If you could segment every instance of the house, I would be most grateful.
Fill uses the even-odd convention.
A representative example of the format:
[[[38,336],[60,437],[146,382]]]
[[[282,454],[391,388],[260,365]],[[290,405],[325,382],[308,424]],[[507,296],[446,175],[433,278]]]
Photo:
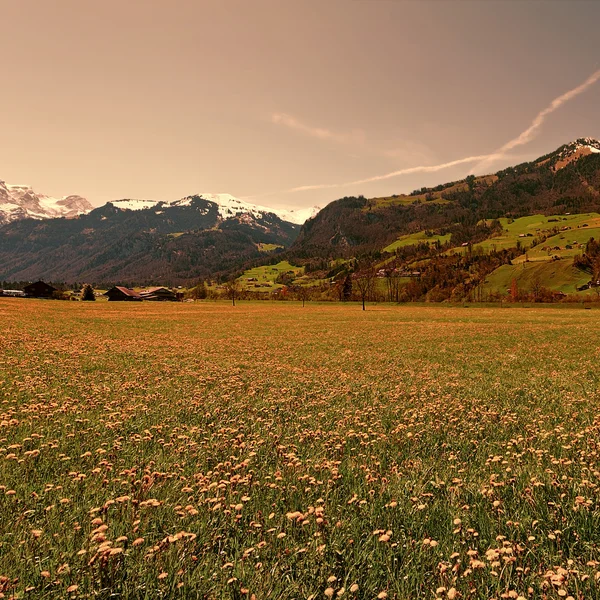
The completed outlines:
[[[137,292],[128,288],[121,286],[114,286],[103,294],[108,298],[109,301],[141,301],[142,299],[141,295]]]
[[[30,297],[39,298],[48,298],[52,297],[53,293],[57,291],[54,287],[40,280],[25,286],[23,290],[26,296]]]
[[[141,291],[139,295],[143,300],[158,301],[178,301],[177,294],[169,289],[164,287],[153,287]]]

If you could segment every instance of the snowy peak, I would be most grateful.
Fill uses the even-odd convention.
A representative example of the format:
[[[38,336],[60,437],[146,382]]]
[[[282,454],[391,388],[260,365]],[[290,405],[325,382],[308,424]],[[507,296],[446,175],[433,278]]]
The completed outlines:
[[[136,199],[122,199],[108,202],[113,205],[113,206],[122,210],[128,210],[135,211],[149,209],[158,207],[166,203],[159,201]]]
[[[563,168],[570,163],[577,160],[582,157],[592,154],[600,153],[600,143],[598,140],[591,138],[580,138],[559,148],[555,154],[555,162],[553,168],[555,172]]]
[[[56,198],[37,193],[30,187],[26,185],[12,185],[0,180],[0,224],[26,218],[41,219],[63,217],[71,218],[89,212],[93,208],[87,200],[79,196],[73,195]]]
[[[225,193],[216,194],[202,193],[170,202],[147,200],[127,199],[112,201],[111,204],[119,209],[126,210],[162,209],[170,207],[190,207],[196,199],[202,199],[217,206],[218,216],[223,220],[246,215],[255,218],[260,218],[267,214],[274,214],[284,221],[300,225],[310,218],[314,217],[320,208],[316,206],[295,211],[291,210],[277,209],[253,204]]]

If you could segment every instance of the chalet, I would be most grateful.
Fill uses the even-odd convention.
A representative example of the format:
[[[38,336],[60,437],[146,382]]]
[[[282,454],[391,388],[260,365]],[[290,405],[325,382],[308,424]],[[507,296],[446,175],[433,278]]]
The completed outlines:
[[[153,287],[141,291],[139,295],[143,300],[156,301],[178,301],[177,294],[169,289],[164,287]]]
[[[53,293],[57,291],[54,287],[40,280],[25,286],[23,290],[25,295],[28,297],[41,298],[48,298],[52,297]]]
[[[109,301],[141,301],[142,299],[141,295],[137,292],[128,288],[121,286],[114,286],[103,294],[108,298]]]

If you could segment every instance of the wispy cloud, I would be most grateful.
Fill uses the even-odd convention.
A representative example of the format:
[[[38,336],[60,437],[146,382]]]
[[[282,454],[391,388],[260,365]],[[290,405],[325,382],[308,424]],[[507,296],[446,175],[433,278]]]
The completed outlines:
[[[536,115],[529,127],[516,137],[505,144],[493,153],[462,158],[448,162],[435,165],[423,165],[396,170],[391,172],[362,179],[343,183],[306,185],[292,188],[286,191],[286,193],[300,192],[314,190],[333,189],[375,182],[409,174],[435,172],[454,167],[462,164],[475,163],[470,172],[481,172],[483,168],[495,161],[508,157],[510,151],[517,147],[527,144],[534,139],[547,118],[551,114],[567,102],[583,93],[600,79],[600,70],[597,70],[578,86],[564,93],[556,98],[545,108]]]
[[[516,137],[506,143],[488,157],[474,167],[474,170],[479,171],[496,159],[505,157],[507,152],[519,146],[527,144],[535,138],[547,117],[558,109],[567,102],[583,93],[600,79],[600,70],[597,70],[578,86],[564,93],[556,98],[545,108],[536,115],[529,127]]]
[[[271,122],[277,125],[283,126],[301,133],[305,135],[323,140],[327,140],[345,144],[348,143],[363,143],[365,138],[364,131],[357,129],[347,133],[339,133],[326,128],[312,126],[291,115],[284,113],[275,113],[271,115]]]
[[[288,192],[298,192],[312,190],[337,188],[374,182],[389,179],[403,175],[424,172],[436,172],[462,164],[471,163],[482,160],[489,157],[489,155],[479,155],[459,159],[452,161],[436,165],[419,166],[401,169],[384,174],[343,183],[309,185],[301,186],[289,189]]]
[[[271,115],[271,122],[276,125],[284,127],[306,136],[329,142],[351,147],[353,152],[369,154],[387,158],[394,161],[416,159],[425,161],[433,159],[434,155],[430,148],[421,142],[403,141],[393,147],[385,148],[375,144],[367,138],[365,131],[359,127],[348,132],[340,132],[327,128],[314,126],[290,114],[277,112]]]

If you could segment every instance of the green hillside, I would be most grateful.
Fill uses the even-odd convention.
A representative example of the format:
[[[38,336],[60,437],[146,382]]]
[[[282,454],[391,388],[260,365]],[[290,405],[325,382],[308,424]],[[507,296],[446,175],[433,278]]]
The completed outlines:
[[[304,271],[304,267],[296,267],[292,265],[287,261],[282,261],[274,265],[265,265],[246,270],[238,280],[245,289],[267,293],[283,286],[275,282],[283,274],[287,273],[293,276],[294,279],[303,275]]]
[[[512,219],[504,218],[498,219],[502,228],[502,232],[474,245],[474,249],[478,248],[486,251],[499,250],[516,247],[519,241],[524,248],[530,246],[534,238],[541,235],[549,235],[554,229],[561,230],[565,227],[565,231],[559,231],[556,236],[556,243],[551,243],[550,238],[545,242],[539,245],[539,249],[548,246],[564,246],[568,244],[565,240],[577,240],[584,245],[590,237],[598,237],[600,229],[600,213],[589,213],[566,215],[535,215]],[[465,251],[462,247],[451,251]]]
[[[510,289],[513,278],[517,283],[518,289],[525,291],[531,291],[537,281],[550,290],[571,294],[577,293],[577,287],[586,283],[590,280],[590,275],[572,266],[574,261],[567,259],[538,262],[523,262],[519,264],[501,266],[487,277],[482,287],[483,292],[505,294]],[[587,291],[579,293],[588,294],[592,292]]]
[[[397,249],[402,247],[424,243],[432,244],[439,241],[442,244],[450,241],[451,236],[450,234],[442,235],[428,235],[425,231],[421,231],[414,234],[410,234],[401,236],[396,241],[384,248],[384,252],[392,253]]]

